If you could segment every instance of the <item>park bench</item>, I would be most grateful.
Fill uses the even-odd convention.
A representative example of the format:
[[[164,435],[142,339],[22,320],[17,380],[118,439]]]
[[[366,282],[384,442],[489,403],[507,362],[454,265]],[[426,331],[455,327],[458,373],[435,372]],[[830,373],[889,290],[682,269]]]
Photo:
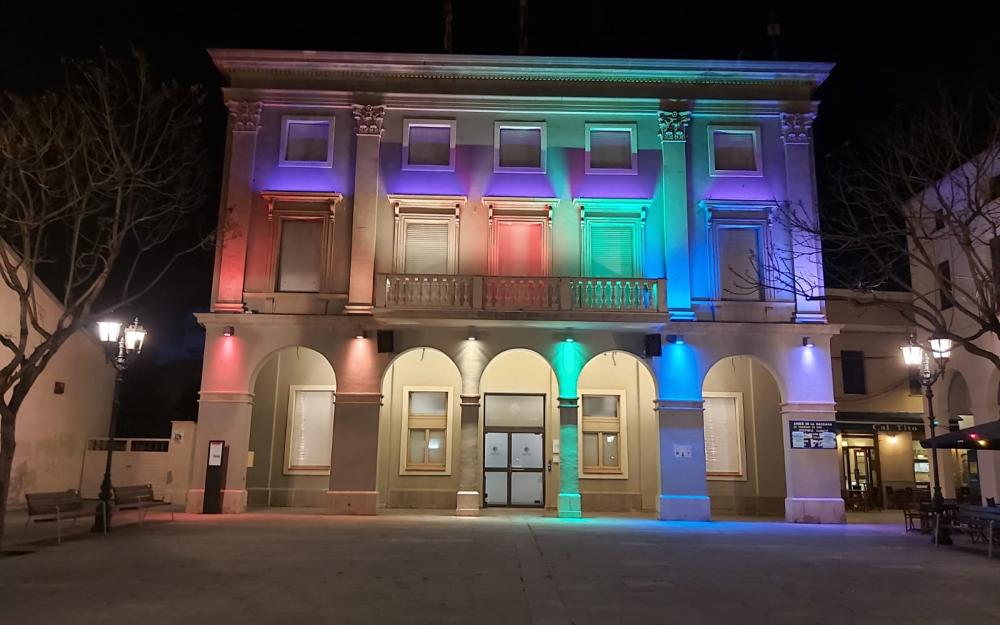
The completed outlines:
[[[74,525],[77,518],[84,516],[92,516],[92,512],[84,510],[83,503],[79,491],[72,490],[56,492],[29,493],[25,494],[28,510],[28,517],[24,526],[27,527],[28,522],[55,522],[57,530],[57,544],[61,544],[61,521],[72,519]]]
[[[113,487],[114,503],[116,509],[121,510],[135,509],[138,513],[140,526],[143,521],[145,511],[151,508],[163,506],[169,506],[173,503],[163,498],[155,498],[152,486],[148,484],[139,485],[117,486]],[[174,520],[174,510],[170,508],[171,520]]]
[[[953,532],[968,534],[972,543],[981,542],[987,545],[987,557],[992,558],[993,547],[1000,543],[1000,508],[968,505],[959,506],[958,514],[950,519],[938,519],[938,529],[946,527]]]

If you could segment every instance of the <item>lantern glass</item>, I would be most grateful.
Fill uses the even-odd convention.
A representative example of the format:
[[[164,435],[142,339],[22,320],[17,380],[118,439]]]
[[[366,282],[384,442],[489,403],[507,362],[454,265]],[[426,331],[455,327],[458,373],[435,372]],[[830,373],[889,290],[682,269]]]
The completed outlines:
[[[936,337],[930,339],[931,352],[936,360],[949,359],[953,343],[951,339]]]
[[[125,330],[125,339],[126,349],[130,351],[140,352],[142,348],[146,332],[142,326],[136,323],[134,323]]]
[[[908,344],[901,347],[902,352],[905,365],[909,367],[915,367],[922,364],[923,352],[922,348],[918,345],[914,344]]]
[[[112,343],[116,343],[118,340],[122,325],[119,321],[98,321],[99,337],[102,342]]]

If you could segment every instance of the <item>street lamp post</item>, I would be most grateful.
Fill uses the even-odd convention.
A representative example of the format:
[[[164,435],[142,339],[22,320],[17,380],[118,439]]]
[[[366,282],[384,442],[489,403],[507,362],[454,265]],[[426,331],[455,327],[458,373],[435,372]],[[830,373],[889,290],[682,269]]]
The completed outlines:
[[[939,523],[944,511],[944,498],[941,488],[938,449],[936,439],[936,428],[938,424],[934,412],[933,395],[933,385],[944,375],[952,347],[951,339],[936,336],[932,336],[929,341],[930,349],[926,349],[919,344],[915,336],[911,334],[906,344],[901,347],[905,364],[912,370],[917,372],[927,400],[930,432],[933,478],[933,487],[932,504]],[[948,529],[939,527],[936,539],[938,544],[952,545]],[[931,371],[931,359],[935,364],[935,369]]]
[[[105,469],[100,489],[99,502],[95,511],[95,520],[91,532],[106,533],[111,531],[111,509],[112,492],[111,471],[116,429],[120,400],[120,387],[129,359],[129,354],[138,355],[141,351],[146,332],[136,317],[131,324],[122,331],[122,323],[110,320],[98,322],[99,338],[106,344],[108,360],[114,365],[116,372],[107,443]]]

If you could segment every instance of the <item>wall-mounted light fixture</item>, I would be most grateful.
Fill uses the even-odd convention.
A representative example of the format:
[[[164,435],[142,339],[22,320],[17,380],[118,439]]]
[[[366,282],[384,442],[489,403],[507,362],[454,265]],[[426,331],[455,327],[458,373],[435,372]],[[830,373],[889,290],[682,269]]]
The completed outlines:
[[[675,334],[671,334],[666,337],[667,342],[676,345],[685,345],[685,340],[683,335]]]
[[[814,343],[812,339],[812,338],[807,336],[802,338],[802,346],[805,347],[814,347]]]
[[[227,326],[223,327],[222,335],[226,337],[230,337],[235,335],[235,330],[234,326]]]
[[[367,337],[363,328],[358,328],[357,332],[355,336],[356,339],[363,339]]]

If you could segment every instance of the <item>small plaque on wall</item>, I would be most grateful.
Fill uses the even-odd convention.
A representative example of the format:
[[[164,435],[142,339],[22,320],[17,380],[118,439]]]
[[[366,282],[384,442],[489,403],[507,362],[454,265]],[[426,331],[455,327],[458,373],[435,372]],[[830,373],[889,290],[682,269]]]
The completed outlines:
[[[834,421],[790,421],[789,424],[791,449],[837,449],[835,425]]]
[[[692,458],[692,445],[683,445],[673,444],[674,456],[676,458]]]

